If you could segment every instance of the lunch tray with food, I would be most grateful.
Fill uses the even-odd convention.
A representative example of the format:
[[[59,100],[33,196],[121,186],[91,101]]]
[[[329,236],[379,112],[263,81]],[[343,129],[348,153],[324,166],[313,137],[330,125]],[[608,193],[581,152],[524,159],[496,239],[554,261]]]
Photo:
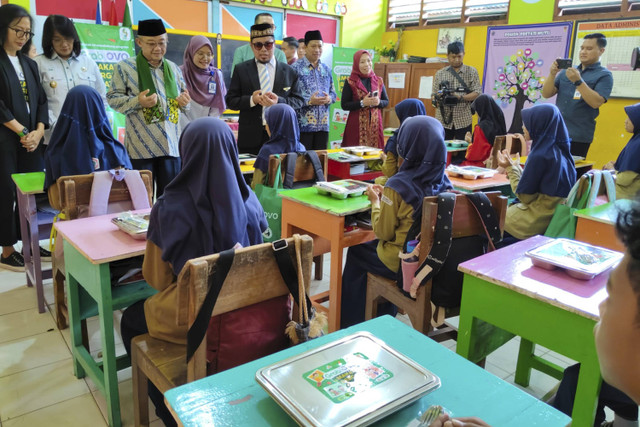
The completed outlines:
[[[124,212],[115,217],[111,220],[118,228],[128,234],[135,239],[140,240],[146,239],[150,216],[148,213],[144,214],[137,214],[130,212]]]
[[[589,280],[615,266],[622,259],[623,254],[619,252],[577,241],[561,238],[552,241],[525,253],[526,256],[530,257],[534,266],[550,270],[558,268],[564,269],[570,276],[582,280]]]
[[[459,177],[466,179],[472,180],[476,179],[489,178],[496,174],[497,170],[485,168],[474,166],[465,166],[449,165],[446,170],[450,176]]]
[[[256,374],[256,380],[267,392],[300,426],[345,426],[368,425],[406,406],[440,386],[440,379],[428,370],[392,348],[368,332],[359,332],[260,369]]]
[[[447,147],[454,148],[465,148],[469,145],[466,141],[462,140],[457,140],[453,139],[455,140],[449,140],[445,141]]]
[[[381,149],[373,147],[363,146],[353,146],[351,147],[343,147],[344,151],[350,154],[356,155],[361,157],[367,155],[372,155],[379,154],[381,150]]]
[[[345,199],[348,197],[354,197],[361,196],[368,187],[368,183],[350,179],[344,179],[346,180],[341,180],[329,182],[325,181],[318,181],[314,186],[319,194],[326,195],[339,199]]]

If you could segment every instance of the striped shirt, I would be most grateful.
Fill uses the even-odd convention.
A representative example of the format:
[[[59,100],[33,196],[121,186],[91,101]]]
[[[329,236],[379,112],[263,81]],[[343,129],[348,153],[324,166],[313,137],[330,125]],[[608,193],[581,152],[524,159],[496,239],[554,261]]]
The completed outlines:
[[[140,91],[138,87],[138,76],[136,64],[136,57],[132,57],[116,64],[107,98],[110,107],[126,116],[125,145],[131,159],[146,159],[165,156],[179,157],[178,143],[181,131],[180,122],[174,124],[168,120],[150,124],[146,123],[143,114],[143,110],[138,99]],[[163,70],[162,66],[155,68],[150,66],[151,75],[155,85],[159,103],[165,114],[169,115],[167,99],[165,92]],[[166,59],[176,78],[179,93],[187,89],[181,72],[177,65]]]
[[[447,129],[459,129],[471,126],[472,122],[471,105],[471,101],[461,101],[453,106],[444,106],[444,113],[446,119],[452,118],[450,123],[445,123],[443,119],[440,107],[436,107],[436,117],[443,125]],[[441,82],[446,81],[449,83],[449,88],[455,89],[462,86],[457,78],[453,75],[449,69],[453,70],[449,65],[437,71],[433,80],[432,93],[436,93],[439,90]],[[458,73],[469,89],[473,92],[481,94],[482,90],[477,70],[474,68],[466,65],[462,65]]]

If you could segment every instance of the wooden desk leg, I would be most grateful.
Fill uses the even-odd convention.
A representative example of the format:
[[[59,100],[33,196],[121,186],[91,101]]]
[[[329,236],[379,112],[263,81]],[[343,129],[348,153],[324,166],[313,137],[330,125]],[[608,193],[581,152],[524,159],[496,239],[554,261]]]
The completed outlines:
[[[342,269],[343,251],[344,247],[342,241],[344,233],[344,217],[336,217],[338,224],[331,227],[331,236],[330,240],[331,244],[330,275],[329,304],[330,304],[329,317],[329,322],[328,327],[330,333],[340,329],[341,301],[342,277]]]
[[[572,415],[572,425],[577,426],[588,426],[593,424],[600,389],[602,381],[597,357],[587,361],[582,361],[581,364],[577,387]]]
[[[30,250],[31,262],[30,267],[36,289],[39,313],[44,313],[45,309],[45,305],[43,287],[43,276],[40,256],[39,237],[39,228],[37,216],[37,208],[35,198],[33,195],[28,195],[28,209],[27,214],[29,219],[28,222],[29,231],[28,240],[30,244]],[[27,265],[26,258],[25,260],[25,268]],[[23,241],[23,253],[24,251],[24,239]]]
[[[68,298],[68,303],[69,325],[72,349],[74,349],[78,346],[81,345],[83,340],[80,313],[80,297],[79,299],[80,286],[79,282],[67,271],[66,276],[65,285]],[[74,375],[78,378],[84,378],[86,374],[84,369],[76,356],[72,350]]]
[[[32,288],[33,283],[28,272],[28,266],[31,259],[31,250],[29,231],[27,223],[27,216],[29,211],[28,200],[29,196],[24,194],[17,188],[16,189],[17,207],[19,211],[19,222],[23,247],[23,255],[25,263],[25,270],[27,281],[27,286]]]
[[[114,336],[113,309],[109,269],[108,264],[102,264],[100,270],[101,283],[107,285],[101,287],[102,291],[101,296],[102,301],[98,301],[99,321],[102,340],[102,349],[104,380],[104,388],[106,401],[107,405],[109,425],[116,427],[121,425],[118,383]]]
[[[515,383],[525,387],[529,387],[532,366],[531,362],[534,355],[535,344],[528,340],[521,338],[521,341],[518,355],[517,364],[514,380]]]

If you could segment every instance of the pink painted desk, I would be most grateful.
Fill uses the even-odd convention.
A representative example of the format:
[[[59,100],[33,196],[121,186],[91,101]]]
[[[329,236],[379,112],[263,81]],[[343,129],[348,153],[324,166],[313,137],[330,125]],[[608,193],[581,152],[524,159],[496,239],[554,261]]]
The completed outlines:
[[[145,254],[146,240],[136,240],[117,228],[110,219],[118,214],[105,215],[55,223],[58,233],[64,240],[64,255],[69,304],[68,304],[74,373],[79,379],[88,374],[104,394],[106,399],[109,422],[111,426],[121,426],[117,371],[131,365],[127,355],[116,358],[115,354],[114,331],[112,311],[124,308],[157,292],[145,282],[141,281],[119,286],[112,286],[111,281],[109,263]],[[99,320],[102,343],[102,361],[96,361],[82,344],[81,319],[99,315]]]
[[[572,417],[575,426],[593,425],[596,403],[602,379],[600,373],[593,335],[593,328],[599,317],[598,306],[607,296],[605,287],[609,272],[605,272],[588,281],[576,280],[560,270],[550,271],[533,266],[525,252],[552,240],[542,236],[536,236],[460,264],[458,269],[465,274],[464,280],[457,348],[458,354],[476,362],[504,343],[504,336],[496,340],[495,327],[522,337],[514,382],[528,387],[532,367],[560,380],[563,369],[533,354],[536,343],[582,363]]]

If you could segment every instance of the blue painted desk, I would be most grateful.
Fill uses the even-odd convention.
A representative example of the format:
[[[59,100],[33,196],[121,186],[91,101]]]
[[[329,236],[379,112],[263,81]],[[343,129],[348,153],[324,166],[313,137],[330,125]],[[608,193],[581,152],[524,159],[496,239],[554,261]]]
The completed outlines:
[[[565,426],[570,422],[570,418],[512,385],[487,372],[399,321],[389,316],[383,316],[328,335],[229,370],[167,391],[165,398],[176,419],[186,426],[224,425],[245,426],[295,426],[296,424],[289,416],[255,381],[255,373],[260,368],[283,359],[359,331],[369,331],[393,347],[425,367],[440,377],[443,386],[409,406],[383,419],[377,425],[405,426],[433,404],[443,405],[456,416],[476,415],[482,418],[492,426],[544,427]],[[309,393],[317,392],[310,385]]]

